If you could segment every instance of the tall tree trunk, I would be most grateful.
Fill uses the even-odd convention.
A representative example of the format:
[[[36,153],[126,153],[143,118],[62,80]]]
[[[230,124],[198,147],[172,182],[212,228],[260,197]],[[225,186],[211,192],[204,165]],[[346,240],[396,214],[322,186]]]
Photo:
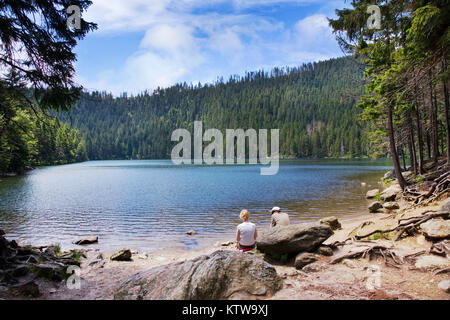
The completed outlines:
[[[403,166],[403,171],[406,171],[407,170],[406,165],[405,153],[403,148],[401,148],[397,151],[400,152],[402,160]]]
[[[450,167],[450,102],[448,86],[447,79],[444,79],[443,83],[444,103],[445,122],[446,132],[446,141],[447,153],[446,151],[447,159],[447,165],[449,165]],[[443,72],[445,72],[447,68],[447,63],[445,58],[444,56],[443,63]]]
[[[430,97],[430,106],[431,134],[431,138],[433,153],[433,157],[432,157],[434,165],[437,166],[438,160],[438,155],[439,153],[438,148],[437,121],[437,106],[435,102],[436,102],[433,92],[432,73],[430,69],[429,75]]]
[[[427,150],[428,160],[431,160],[432,159],[431,150],[431,146],[430,135],[429,131],[426,131],[426,140]]]
[[[423,145],[422,132],[422,128],[420,120],[420,113],[418,104],[416,102],[415,114],[416,112],[416,123],[418,135],[418,145],[419,157],[418,170],[419,174],[423,174],[423,161],[424,163],[423,156]]]
[[[400,166],[397,152],[395,143],[394,134],[392,115],[392,111],[391,107],[388,107],[387,116],[388,116],[387,123],[387,128],[389,139],[390,150],[391,154],[394,164],[394,171],[397,178],[399,184],[402,189],[403,190],[404,190],[407,184],[402,174]]]
[[[412,119],[410,114],[408,112],[408,116],[409,136],[409,150],[411,162],[412,167],[415,174],[417,174],[418,173],[417,162],[415,145],[414,132],[413,124]]]

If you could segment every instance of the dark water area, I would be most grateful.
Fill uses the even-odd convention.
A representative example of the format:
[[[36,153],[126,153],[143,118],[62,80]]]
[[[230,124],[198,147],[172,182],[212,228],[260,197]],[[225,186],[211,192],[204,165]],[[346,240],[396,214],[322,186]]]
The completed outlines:
[[[64,248],[74,247],[70,242],[82,235],[98,235],[100,242],[95,247],[104,248],[126,247],[149,250],[169,246],[192,248],[203,242],[233,237],[241,208],[250,210],[252,221],[260,228],[267,227],[270,221],[269,209],[277,205],[290,215],[293,223],[314,221],[332,214],[343,220],[367,213],[367,201],[364,197],[367,190],[379,187],[380,177],[392,167],[390,161],[350,160],[282,160],[278,174],[271,176],[260,176],[260,166],[242,165],[224,166],[174,166],[170,160],[132,160],[127,161],[96,161],[37,169],[24,176],[1,179],[0,184],[0,228],[6,230],[8,238],[35,245],[60,244]],[[192,228],[198,233],[192,238],[184,233]]]

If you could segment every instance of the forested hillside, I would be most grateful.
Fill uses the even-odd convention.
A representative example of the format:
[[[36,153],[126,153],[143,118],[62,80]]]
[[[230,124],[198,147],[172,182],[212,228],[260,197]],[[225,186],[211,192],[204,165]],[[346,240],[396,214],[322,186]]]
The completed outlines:
[[[171,141],[171,132],[177,128],[184,128],[192,130],[194,120],[202,120],[204,129],[215,128],[222,130],[239,128],[268,129],[280,128],[280,154],[284,157],[328,157],[359,156],[368,154],[366,137],[358,121],[359,110],[355,105],[358,96],[363,93],[364,87],[362,83],[363,70],[355,60],[348,58],[341,58],[288,69],[275,69],[270,72],[249,72],[243,77],[232,77],[227,81],[219,80],[215,84],[197,85],[179,84],[166,89],[157,89],[153,93],[145,92],[134,97],[129,97],[125,94],[118,98],[104,92],[84,93],[76,106],[71,109],[70,122],[80,130],[85,140],[89,159],[144,159],[169,158],[171,150],[175,143]]]
[[[28,166],[62,164],[83,161],[87,159],[85,145],[78,131],[72,128],[67,124],[47,115],[44,111],[29,103],[30,90],[18,87],[12,88],[5,81],[0,81],[0,176],[5,173],[20,173]]]

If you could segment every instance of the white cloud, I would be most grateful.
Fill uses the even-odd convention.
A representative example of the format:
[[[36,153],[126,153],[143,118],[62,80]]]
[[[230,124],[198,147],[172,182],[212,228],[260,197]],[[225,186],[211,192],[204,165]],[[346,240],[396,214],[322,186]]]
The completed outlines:
[[[202,0],[161,0],[157,1],[137,0],[96,0],[85,17],[100,24],[96,37],[106,33],[123,33],[139,31],[146,31],[137,51],[129,57],[124,64],[98,74],[95,78],[88,80],[79,77],[80,81],[85,87],[111,91],[116,94],[125,91],[136,93],[146,89],[154,89],[158,86],[164,87],[179,82],[213,81],[220,76],[226,77],[261,68],[269,69],[275,66],[296,65],[305,62],[326,59],[339,54],[334,38],[331,33],[325,14],[315,14],[298,21],[292,29],[287,28],[283,22],[254,14],[242,13],[239,8],[250,7],[254,5],[268,5],[286,2],[307,3],[320,2],[316,0],[231,0],[237,9],[229,14],[218,14],[211,10],[204,13],[193,13],[194,9],[210,7],[226,0],[214,0],[206,2]]]

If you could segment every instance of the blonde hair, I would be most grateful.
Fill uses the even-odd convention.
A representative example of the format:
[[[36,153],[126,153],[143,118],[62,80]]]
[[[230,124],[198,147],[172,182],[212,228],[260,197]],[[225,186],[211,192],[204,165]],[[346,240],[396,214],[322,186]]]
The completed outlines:
[[[250,216],[249,211],[245,209],[241,211],[240,214],[240,218],[245,221],[248,221]]]

